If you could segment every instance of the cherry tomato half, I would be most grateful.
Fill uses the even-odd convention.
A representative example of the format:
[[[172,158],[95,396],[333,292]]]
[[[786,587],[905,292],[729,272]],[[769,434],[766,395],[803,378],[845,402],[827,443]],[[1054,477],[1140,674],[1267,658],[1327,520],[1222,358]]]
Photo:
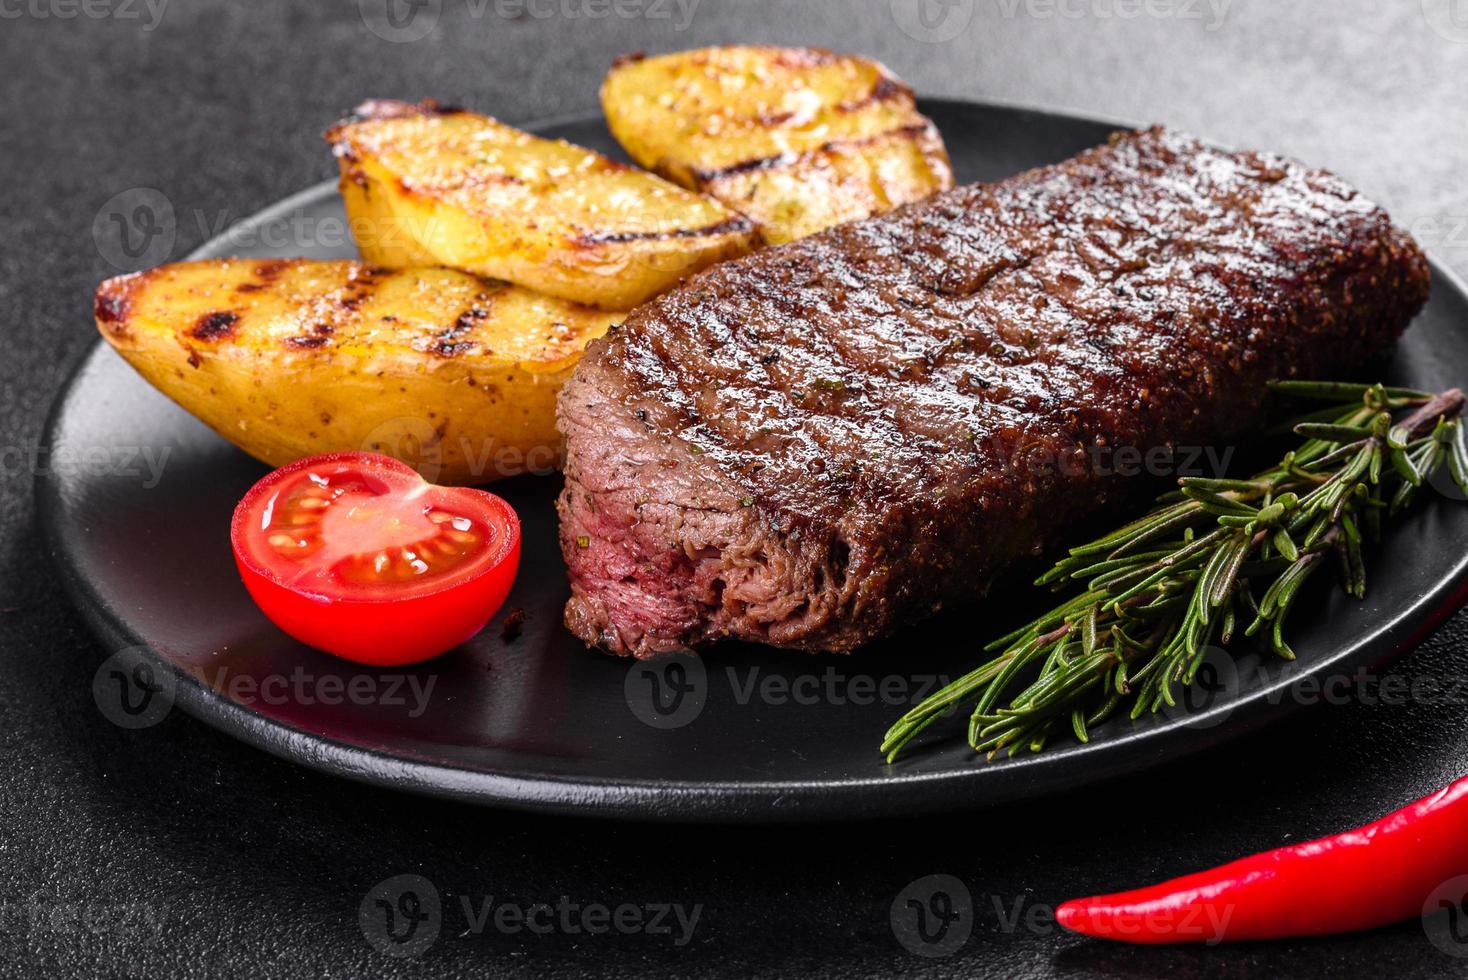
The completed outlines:
[[[520,528],[517,515],[505,500],[484,491],[430,485],[405,463],[379,454],[348,452],[309,457],[278,469],[255,484],[236,507],[231,526],[231,544],[245,586],[264,614],[286,633],[309,645],[360,663],[383,666],[413,663],[434,657],[469,639],[484,627],[506,599],[519,564]]]

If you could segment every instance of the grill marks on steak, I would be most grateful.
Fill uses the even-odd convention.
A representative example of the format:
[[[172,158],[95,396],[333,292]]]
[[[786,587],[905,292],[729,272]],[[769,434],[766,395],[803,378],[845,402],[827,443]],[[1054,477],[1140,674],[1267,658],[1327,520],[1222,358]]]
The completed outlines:
[[[1354,370],[1398,335],[1425,300],[1429,275],[1421,253],[1387,216],[1336,178],[1271,155],[1223,153],[1159,128],[1121,136],[1072,160],[991,185],[973,186],[714,268],[634,312],[619,331],[592,345],[561,396],[560,423],[569,444],[561,532],[573,590],[566,616],[573,633],[615,652],[649,655],[728,635],[806,649],[847,650],[941,607],[977,598],[1003,567],[1052,545],[1067,527],[1126,491],[1126,479],[1091,471],[1090,447],[1200,445],[1240,435],[1258,424],[1263,383],[1270,378],[1334,374]]]

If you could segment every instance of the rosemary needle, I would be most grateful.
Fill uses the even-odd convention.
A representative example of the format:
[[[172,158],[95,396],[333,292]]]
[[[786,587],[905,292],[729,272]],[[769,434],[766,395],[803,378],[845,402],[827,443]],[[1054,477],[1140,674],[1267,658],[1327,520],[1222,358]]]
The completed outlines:
[[[1294,659],[1283,632],[1287,615],[1305,583],[1326,563],[1338,566],[1346,593],[1360,599],[1366,591],[1362,541],[1374,537],[1383,517],[1398,514],[1443,466],[1468,495],[1468,437],[1459,418],[1466,400],[1457,388],[1437,394],[1375,385],[1328,382],[1279,382],[1270,387],[1284,395],[1333,403],[1298,420],[1292,430],[1306,441],[1274,467],[1245,480],[1186,478],[1149,513],[1110,534],[1075,548],[1035,583],[1079,592],[1056,607],[985,647],[992,660],[918,704],[889,729],[880,749],[891,762],[920,733],[960,705],[974,704],[968,727],[970,746],[987,756],[1042,748],[1056,731],[1087,741],[1090,728],[1126,705],[1132,718],[1176,704],[1175,687],[1190,685],[1210,646],[1225,646],[1240,636],[1260,636],[1278,656]]]

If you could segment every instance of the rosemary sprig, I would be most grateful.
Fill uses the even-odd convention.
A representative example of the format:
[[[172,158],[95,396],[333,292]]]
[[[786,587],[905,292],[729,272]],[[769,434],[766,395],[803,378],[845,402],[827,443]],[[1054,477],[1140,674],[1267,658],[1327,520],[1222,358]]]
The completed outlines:
[[[1000,752],[1039,751],[1058,729],[1087,742],[1089,729],[1124,707],[1134,719],[1175,703],[1175,688],[1191,684],[1209,646],[1227,646],[1242,636],[1259,636],[1279,657],[1294,659],[1283,626],[1304,584],[1333,557],[1348,595],[1364,597],[1366,585],[1363,545],[1378,534],[1381,518],[1399,514],[1443,465],[1468,495],[1468,439],[1459,418],[1466,399],[1457,388],[1437,394],[1384,386],[1325,382],[1277,382],[1270,387],[1279,394],[1333,403],[1292,426],[1305,441],[1273,467],[1245,480],[1185,478],[1147,514],[1112,533],[1073,550],[1035,583],[1079,592],[1025,626],[987,645],[992,660],[923,701],[890,728],[881,747],[890,762],[920,733],[959,705],[974,704],[968,728],[969,745],[992,758]]]

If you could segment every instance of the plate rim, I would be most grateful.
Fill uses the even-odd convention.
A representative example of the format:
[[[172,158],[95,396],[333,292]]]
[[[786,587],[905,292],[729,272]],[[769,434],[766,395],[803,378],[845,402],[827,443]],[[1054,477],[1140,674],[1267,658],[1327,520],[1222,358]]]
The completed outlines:
[[[903,774],[903,762],[883,764],[872,738],[873,776],[857,778],[739,781],[563,776],[506,769],[486,770],[414,759],[340,741],[278,720],[229,699],[155,650],[117,615],[84,575],[64,559],[61,488],[50,466],[39,469],[33,484],[38,518],[46,548],[68,598],[93,633],[117,649],[131,648],[174,678],[174,705],[186,714],[227,735],[293,764],[367,785],[484,806],[561,815],[677,823],[790,822],[845,822],[964,810],[1050,796],[1065,789],[1088,787],[1122,774],[1141,772],[1233,740],[1294,715],[1305,706],[1278,696],[1303,679],[1320,677],[1328,671],[1385,663],[1419,644],[1468,600],[1468,551],[1412,605],[1377,623],[1354,644],[1297,671],[1283,673],[1256,690],[1188,718],[1189,725],[1168,725],[1170,738],[1157,739],[1155,727],[1133,729],[1103,742],[1067,746],[1065,752],[1033,756],[1026,765],[990,767],[976,758],[942,770]],[[1004,111],[1062,122],[1127,128],[1138,123],[1053,109],[982,100],[920,98],[920,106]],[[40,443],[49,454],[80,381],[111,350],[99,338],[72,367],[49,407]],[[331,178],[293,193],[235,223],[232,227],[259,225],[338,194],[337,181]],[[518,127],[538,133],[601,120],[589,111],[540,118]],[[1428,253],[1434,281],[1468,299],[1468,283]],[[231,232],[227,229],[189,252],[183,261],[214,257]],[[1222,724],[1198,724],[1225,714]]]

